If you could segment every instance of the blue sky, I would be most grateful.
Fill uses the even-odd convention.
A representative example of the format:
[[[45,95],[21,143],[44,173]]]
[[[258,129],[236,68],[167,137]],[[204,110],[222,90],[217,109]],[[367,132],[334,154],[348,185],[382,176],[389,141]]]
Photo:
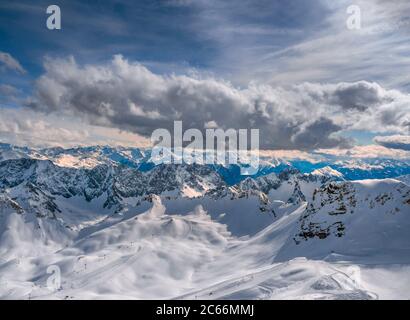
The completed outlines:
[[[283,1],[271,0],[220,0],[57,1],[62,13],[62,30],[47,30],[46,25],[48,1],[4,1],[0,3],[0,87],[3,124],[0,128],[0,137],[5,141],[30,144],[30,130],[36,130],[35,142],[46,145],[50,143],[29,120],[36,119],[47,129],[69,128],[77,139],[68,139],[72,143],[110,142],[109,136],[119,143],[141,143],[155,126],[169,126],[164,118],[184,120],[197,127],[214,120],[222,129],[237,124],[246,128],[257,125],[266,131],[266,148],[281,149],[349,148],[358,145],[374,144],[374,138],[382,136],[399,137],[401,147],[409,133],[407,101],[409,88],[410,6],[406,0],[383,1],[355,0],[361,11],[362,25],[360,30],[349,30],[346,26],[350,1],[300,0]],[[109,73],[120,90],[127,86],[120,82],[134,83],[135,87],[123,92],[126,97],[98,97],[98,92],[108,92],[95,78],[103,77],[105,82],[111,82],[105,77]],[[240,114],[231,121],[219,118],[214,105],[226,109],[227,118],[235,110]],[[144,90],[158,92],[159,85],[164,96],[157,101],[144,96]],[[188,87],[206,100],[193,99],[186,91]],[[72,83],[86,79],[81,90]],[[22,67],[18,71],[8,57]],[[284,110],[295,104],[288,116]],[[192,109],[195,115],[181,116]],[[65,75],[59,74],[55,68],[64,69]],[[176,86],[181,93],[176,98],[174,91]],[[219,101],[225,101],[226,107],[218,106]],[[141,83],[148,78],[152,79],[149,84]],[[302,116],[311,111],[312,117]],[[191,107],[182,107],[190,101]],[[147,70],[137,69],[136,64]],[[112,115],[121,112],[124,116]]]
[[[324,17],[330,11],[318,1],[312,1],[308,6],[304,0],[295,0],[290,2],[268,1],[175,1],[169,0],[111,1],[64,1],[54,2],[60,6],[62,13],[63,29],[58,31],[51,31],[45,28],[46,15],[45,11],[50,1],[2,1],[0,25],[1,29],[0,46],[6,50],[19,60],[33,78],[41,74],[44,56],[61,56],[74,54],[78,61],[95,63],[110,59],[112,55],[120,53],[130,59],[141,61],[160,72],[179,71],[179,67],[203,69],[217,73],[222,69],[227,70],[220,61],[232,47],[238,46],[244,51],[252,50],[277,51],[308,36],[315,29],[325,24]]]

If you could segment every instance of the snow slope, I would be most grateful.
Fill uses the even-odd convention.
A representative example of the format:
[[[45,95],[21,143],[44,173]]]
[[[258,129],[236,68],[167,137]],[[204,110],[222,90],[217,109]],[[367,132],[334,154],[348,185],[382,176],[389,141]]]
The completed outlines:
[[[401,181],[407,185],[410,186],[410,174],[408,175],[400,176],[394,179]]]
[[[67,228],[65,222],[67,211],[51,216],[40,216],[21,206],[9,197],[3,196],[0,201],[1,214],[0,297],[4,299],[84,299],[88,298],[165,299],[343,299],[410,298],[410,238],[407,231],[410,226],[410,187],[395,180],[354,182],[332,182],[319,188],[310,202],[298,201],[292,203],[281,200],[272,201],[276,215],[267,223],[254,228],[252,233],[238,230],[258,222],[257,216],[265,213],[256,211],[236,226],[233,216],[246,214],[246,202],[256,199],[248,191],[243,198],[229,200],[225,196],[219,199],[209,198],[208,202],[226,201],[218,207],[225,208],[228,200],[235,204],[226,221],[210,212],[217,209],[204,202],[204,206],[197,203],[200,199],[183,198],[185,204],[191,201],[195,208],[182,214],[176,210],[175,199],[165,196],[151,196],[138,206],[140,213],[137,209],[121,213],[93,214],[86,223],[86,216],[80,215],[77,228]],[[55,292],[47,286],[47,269],[55,264],[61,271],[61,288]],[[97,198],[88,208],[99,207]],[[56,203],[71,200],[59,198]],[[70,224],[75,224],[77,220],[72,217]],[[209,213],[203,209],[208,205]]]
[[[149,165],[150,151],[130,148],[90,147],[67,149],[57,148],[34,150],[2,144],[0,148],[0,299],[101,299],[220,299],[410,299],[410,188],[408,175],[393,179],[346,181],[353,176],[363,177],[406,172],[406,165],[384,160],[333,163],[283,162],[277,159],[264,160],[263,174],[239,179],[235,175],[238,167],[217,167],[202,165]],[[50,266],[61,271],[61,287],[56,291],[48,285]],[[302,174],[296,167],[305,168]]]

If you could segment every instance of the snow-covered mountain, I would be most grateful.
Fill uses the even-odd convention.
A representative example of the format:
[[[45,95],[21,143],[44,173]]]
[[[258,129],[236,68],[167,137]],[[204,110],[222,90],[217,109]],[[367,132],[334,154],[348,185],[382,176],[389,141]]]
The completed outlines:
[[[311,172],[312,175],[328,177],[334,177],[338,178],[343,179],[343,174],[336,170],[331,168],[330,166],[328,166],[318,169],[315,170]]]
[[[0,170],[0,298],[52,298],[70,299],[93,298],[190,298],[213,299],[217,298],[284,299],[288,298],[341,299],[410,298],[410,188],[406,175],[393,179],[349,181],[343,171],[329,164],[307,172],[290,163],[275,162],[261,174],[237,180],[226,178],[234,173],[233,169],[202,165],[149,165],[149,150],[97,147],[64,150],[59,148],[34,150],[1,145]],[[49,266],[58,266],[61,273],[61,288],[54,292],[47,284]]]
[[[155,166],[151,158],[151,149],[145,148],[99,146],[80,147],[65,149],[59,147],[40,149],[14,146],[9,144],[0,143],[0,161],[12,159],[26,158],[52,161],[56,166],[71,168],[86,168],[91,169],[100,165],[124,166],[138,169],[142,171],[149,171]],[[410,159],[363,158],[359,159],[334,158],[334,157],[318,160],[287,159],[261,155],[260,160],[259,172],[253,178],[274,173],[278,174],[285,170],[297,170],[302,173],[337,177],[343,180],[359,180],[393,178],[404,175],[410,174]],[[247,177],[240,175],[240,165],[215,165],[211,167],[230,185],[235,185]]]
[[[410,174],[408,175],[401,176],[394,178],[397,180],[401,181],[410,186]]]

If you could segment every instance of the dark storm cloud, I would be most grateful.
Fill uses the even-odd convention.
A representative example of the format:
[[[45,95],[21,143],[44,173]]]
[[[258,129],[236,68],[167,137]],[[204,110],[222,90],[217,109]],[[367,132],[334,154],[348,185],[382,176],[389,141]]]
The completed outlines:
[[[319,103],[323,103],[333,105],[338,105],[347,110],[349,109],[363,111],[368,108],[376,106],[385,103],[391,102],[391,98],[384,95],[384,89],[377,84],[363,81],[352,83],[340,83],[336,85],[317,85],[307,84],[301,87],[315,100]]]
[[[343,148],[348,148],[352,146],[352,141],[346,138],[339,136],[334,136],[333,134],[342,130],[343,129],[341,126],[337,125],[330,119],[322,117],[309,124],[293,137],[293,142],[301,148],[303,149],[322,148],[332,148],[336,146]]]
[[[379,86],[362,81],[354,84],[347,84],[339,86],[333,93],[333,98],[336,104],[340,105],[347,109],[365,109],[372,106],[379,104],[383,102],[383,98],[381,95],[381,91]]]

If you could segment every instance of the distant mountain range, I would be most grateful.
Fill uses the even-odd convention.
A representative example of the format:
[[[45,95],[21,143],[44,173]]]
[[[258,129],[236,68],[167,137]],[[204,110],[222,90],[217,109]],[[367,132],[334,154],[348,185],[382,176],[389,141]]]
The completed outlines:
[[[76,168],[93,168],[99,165],[123,166],[137,169],[143,173],[156,167],[151,158],[151,150],[146,148],[136,148],[101,146],[80,147],[65,149],[59,147],[42,149],[33,149],[25,147],[21,147],[0,143],[0,161],[11,159],[26,158],[52,161],[56,166]],[[290,159],[261,156],[259,172],[252,177],[262,176],[272,173],[278,174],[285,169],[295,169],[302,173],[318,175],[330,175],[346,180],[383,179],[410,174],[410,159],[364,158],[357,159],[353,158],[322,157],[316,161],[310,161],[302,159]],[[229,185],[234,185],[247,177],[240,175],[240,165],[214,165],[210,167],[217,172]]]

